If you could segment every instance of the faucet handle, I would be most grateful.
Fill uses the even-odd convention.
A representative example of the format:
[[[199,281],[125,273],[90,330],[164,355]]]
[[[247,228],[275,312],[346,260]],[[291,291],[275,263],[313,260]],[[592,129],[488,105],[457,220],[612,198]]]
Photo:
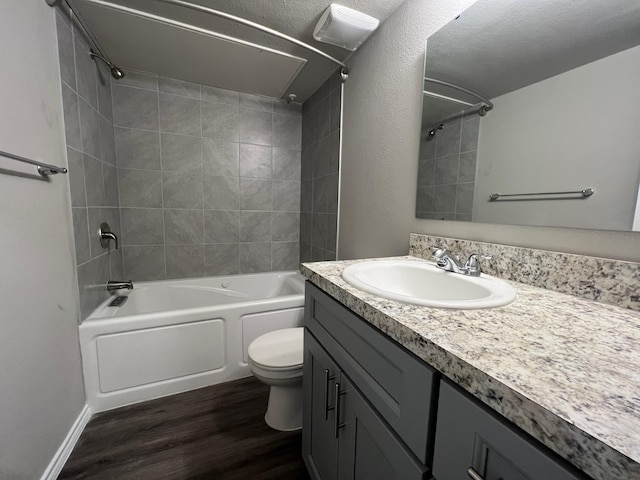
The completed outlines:
[[[479,258],[481,258],[484,260],[489,260],[493,257],[479,253],[475,253],[470,255],[464,267],[467,269],[467,274],[471,276],[479,276],[482,271],[481,268]]]
[[[437,261],[441,259],[447,254],[449,253],[448,250],[444,247],[441,246],[431,247],[432,255],[432,259]]]

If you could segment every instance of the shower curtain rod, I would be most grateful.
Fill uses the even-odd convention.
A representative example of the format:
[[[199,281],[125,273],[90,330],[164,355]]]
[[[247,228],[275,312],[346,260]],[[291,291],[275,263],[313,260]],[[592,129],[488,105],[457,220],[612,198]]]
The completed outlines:
[[[231,14],[193,3],[182,0],[157,0],[157,1],[194,10],[234,21],[252,28],[256,29],[298,45],[331,61],[341,67],[340,74],[343,82],[347,80],[348,76],[348,69],[346,64],[339,60],[312,46],[295,38],[282,33],[278,31],[262,25]],[[152,14],[102,0],[81,0],[86,2],[126,13],[130,13],[135,15],[169,24],[172,24],[197,31],[203,31],[224,38],[231,38],[220,34],[185,23],[179,22]],[[260,48],[271,50],[262,46]],[[233,41],[239,41],[235,37]]]
[[[441,85],[466,93],[478,99],[485,104],[484,109],[484,113],[485,113],[493,109],[494,105],[489,99],[473,91],[455,84],[448,82],[425,76],[424,81]],[[425,94],[439,98],[470,106],[475,105],[467,102],[440,94],[436,94],[432,92],[424,91]]]

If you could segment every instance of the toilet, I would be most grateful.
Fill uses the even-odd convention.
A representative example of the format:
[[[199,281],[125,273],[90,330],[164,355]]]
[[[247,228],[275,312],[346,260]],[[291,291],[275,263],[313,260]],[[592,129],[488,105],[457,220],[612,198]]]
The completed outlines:
[[[298,327],[272,331],[257,338],[248,346],[248,362],[250,370],[257,379],[271,387],[265,421],[272,428],[281,431],[293,431],[302,429],[302,386],[303,364],[303,345],[304,327]]]

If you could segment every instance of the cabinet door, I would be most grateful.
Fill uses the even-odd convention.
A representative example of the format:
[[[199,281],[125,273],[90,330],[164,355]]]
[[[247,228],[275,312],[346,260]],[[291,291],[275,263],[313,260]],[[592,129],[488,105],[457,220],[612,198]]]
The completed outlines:
[[[339,449],[338,480],[423,480],[426,476],[426,469],[398,438],[392,433],[388,425],[381,420],[372,408],[354,387],[343,373],[340,379],[340,393],[338,397],[338,419]]]
[[[474,399],[443,380],[441,384],[437,418],[433,473],[434,478],[438,480],[482,479],[487,480],[577,480],[587,478],[567,464],[541,444],[530,438],[526,434],[502,419]]]
[[[338,442],[335,433],[335,386],[339,381],[340,376],[338,367],[309,331],[305,330],[304,344],[303,413],[303,457],[308,471],[314,480],[337,480]]]

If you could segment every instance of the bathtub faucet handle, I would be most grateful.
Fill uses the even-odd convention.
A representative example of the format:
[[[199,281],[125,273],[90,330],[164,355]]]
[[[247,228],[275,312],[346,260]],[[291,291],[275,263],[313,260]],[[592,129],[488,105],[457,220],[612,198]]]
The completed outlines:
[[[134,288],[131,280],[127,281],[115,281],[109,280],[107,283],[106,287],[108,291],[113,291],[121,289],[128,289],[130,290]]]

